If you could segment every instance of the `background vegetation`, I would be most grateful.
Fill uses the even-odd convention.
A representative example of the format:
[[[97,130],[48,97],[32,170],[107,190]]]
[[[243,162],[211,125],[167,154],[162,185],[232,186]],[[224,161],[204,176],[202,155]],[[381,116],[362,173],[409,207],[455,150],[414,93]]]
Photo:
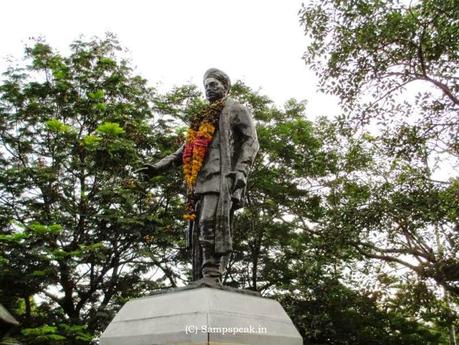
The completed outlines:
[[[304,337],[304,344],[455,344],[459,290],[459,237],[458,124],[459,4],[455,1],[430,0],[408,5],[394,1],[311,1],[300,10],[300,20],[306,35],[305,62],[319,74],[321,90],[340,97],[343,113],[339,118],[308,120],[307,103],[291,100],[281,107],[237,81],[231,95],[250,108],[256,120],[261,149],[251,173],[246,208],[235,217],[235,247],[225,279],[226,285],[258,291],[281,302]],[[163,94],[149,87],[145,79],[134,74],[115,37],[109,35],[102,39],[72,42],[70,53],[65,57],[41,40],[26,48],[24,62],[5,70],[0,88],[0,301],[22,324],[13,337],[24,344],[88,344],[94,342],[124,302],[157,289],[186,284],[189,278],[189,254],[184,248],[186,224],[181,220],[184,196],[180,171],[142,182],[132,172],[146,161],[153,161],[175,150],[182,140],[191,113],[202,105],[203,97],[196,85],[184,85]]]

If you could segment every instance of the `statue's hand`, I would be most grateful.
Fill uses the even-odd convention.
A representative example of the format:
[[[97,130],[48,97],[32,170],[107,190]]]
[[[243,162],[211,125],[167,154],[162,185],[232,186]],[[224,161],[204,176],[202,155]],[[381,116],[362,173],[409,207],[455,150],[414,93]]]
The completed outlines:
[[[144,166],[134,171],[134,173],[140,177],[141,179],[150,178],[151,178],[159,174],[160,170],[160,169],[157,165],[153,164],[144,164]]]
[[[244,173],[240,171],[234,171],[229,174],[230,177],[231,175],[232,181],[232,191],[236,191],[237,190],[245,187],[246,183],[246,178]]]
[[[243,197],[244,192],[243,188],[242,188],[235,190],[232,194],[231,201],[232,199],[232,209],[235,210],[236,210],[243,207],[244,206],[244,202]]]

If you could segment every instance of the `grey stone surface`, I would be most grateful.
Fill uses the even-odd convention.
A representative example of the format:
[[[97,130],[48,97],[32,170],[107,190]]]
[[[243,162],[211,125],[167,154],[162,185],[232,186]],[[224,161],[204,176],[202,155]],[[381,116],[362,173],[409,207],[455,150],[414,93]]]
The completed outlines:
[[[13,316],[0,304],[0,323],[5,324],[16,326],[20,325],[19,324]]]
[[[211,278],[204,278],[192,282],[188,285],[183,287],[175,288],[168,288],[161,290],[157,290],[152,293],[152,295],[162,294],[169,293],[177,292],[187,290],[199,288],[205,288],[203,287],[218,289],[232,292],[237,293],[246,294],[254,296],[261,297],[260,293],[256,291],[243,289],[239,289],[228,286],[223,285],[215,280]]]
[[[167,294],[162,294],[129,301],[120,311],[105,331],[101,337],[100,345],[186,345],[222,344],[231,345],[302,345],[302,338],[286,313],[277,301],[265,298],[222,290],[209,288],[197,288],[199,289],[184,290]]]

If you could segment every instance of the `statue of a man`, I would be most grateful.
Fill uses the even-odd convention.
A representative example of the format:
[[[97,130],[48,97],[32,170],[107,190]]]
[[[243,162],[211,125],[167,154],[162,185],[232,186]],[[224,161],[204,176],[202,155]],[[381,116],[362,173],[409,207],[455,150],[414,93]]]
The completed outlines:
[[[146,165],[143,172],[151,176],[171,166],[182,164],[188,193],[188,213],[186,217],[190,222],[189,244],[193,254],[193,280],[203,279],[220,283],[226,257],[232,250],[232,240],[231,221],[233,210],[242,207],[248,173],[259,148],[255,125],[249,110],[227,96],[231,86],[229,77],[221,70],[213,68],[206,71],[203,79],[206,97],[210,104],[192,120],[185,144],[174,153],[151,165]]]

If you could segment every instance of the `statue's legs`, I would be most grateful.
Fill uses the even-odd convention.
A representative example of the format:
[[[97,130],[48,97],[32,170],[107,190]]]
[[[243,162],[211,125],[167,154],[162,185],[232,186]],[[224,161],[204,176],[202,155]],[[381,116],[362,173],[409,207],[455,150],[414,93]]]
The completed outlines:
[[[199,218],[200,236],[199,240],[203,255],[202,266],[202,276],[205,278],[212,278],[220,280],[221,278],[222,272],[220,268],[221,256],[215,253],[215,217],[219,196],[217,193],[210,193],[202,195],[200,213]]]

